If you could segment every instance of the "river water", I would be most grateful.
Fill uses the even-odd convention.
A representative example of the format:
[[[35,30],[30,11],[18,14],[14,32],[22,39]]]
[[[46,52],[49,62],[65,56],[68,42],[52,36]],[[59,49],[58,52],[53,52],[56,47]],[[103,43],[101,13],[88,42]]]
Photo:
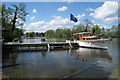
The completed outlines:
[[[118,50],[120,50],[120,48],[118,44],[120,43],[120,40],[118,39],[113,39],[112,41],[106,42],[107,46],[108,46],[108,50],[93,49],[83,48],[75,48],[63,50],[62,49],[58,50],[37,51],[31,52],[11,52],[3,53],[3,65],[10,65],[14,63],[18,63],[19,65],[8,67],[2,69],[3,74],[4,74],[11,78],[107,78],[111,73],[115,67],[119,60],[118,61],[118,57],[120,57],[118,54]],[[34,42],[40,41],[40,38],[36,39],[31,39],[33,40],[26,39],[25,38],[24,43],[31,42],[33,43]],[[57,40],[55,39],[51,39],[55,41]],[[52,41],[50,40],[48,39],[48,41]]]

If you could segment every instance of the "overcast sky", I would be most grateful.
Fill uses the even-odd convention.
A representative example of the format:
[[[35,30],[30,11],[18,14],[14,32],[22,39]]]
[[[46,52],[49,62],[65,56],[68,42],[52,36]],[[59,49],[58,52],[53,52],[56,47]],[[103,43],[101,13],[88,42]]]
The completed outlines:
[[[107,28],[112,26],[113,25],[117,25],[118,23],[118,3],[116,2],[106,1],[108,2],[24,2],[26,5],[26,10],[29,14],[26,17],[26,22],[24,24],[24,28],[28,33],[28,31],[45,32],[47,30],[52,29],[54,30],[58,28],[69,28],[74,25],[77,25],[83,21],[83,20],[88,19],[95,24],[97,24],[103,27]],[[73,14],[78,20],[77,24],[71,21],[70,20],[70,14]],[[6,6],[7,7],[11,7],[11,4],[15,4],[17,5],[20,3],[18,2],[3,2]]]

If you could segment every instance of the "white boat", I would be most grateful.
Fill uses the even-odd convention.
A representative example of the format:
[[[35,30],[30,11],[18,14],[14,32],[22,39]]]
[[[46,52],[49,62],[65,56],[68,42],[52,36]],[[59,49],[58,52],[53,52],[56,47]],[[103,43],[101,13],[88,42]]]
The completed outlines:
[[[110,39],[102,39],[101,37],[97,36],[93,36],[91,32],[84,32],[80,33],[77,33],[73,34],[73,41],[74,43],[78,43],[80,47],[84,47],[97,48],[107,49],[107,46],[105,44],[106,41],[110,41]],[[67,42],[68,42],[68,41],[67,40]]]

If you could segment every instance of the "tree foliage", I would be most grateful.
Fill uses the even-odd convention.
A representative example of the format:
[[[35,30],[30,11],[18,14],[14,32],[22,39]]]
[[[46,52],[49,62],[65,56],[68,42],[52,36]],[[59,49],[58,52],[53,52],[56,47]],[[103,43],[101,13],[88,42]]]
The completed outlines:
[[[12,24],[12,32],[13,32],[16,26],[23,26],[23,22],[27,21],[25,19],[25,17],[28,13],[27,14],[25,10],[26,6],[24,3],[20,3],[19,6],[12,4],[12,6],[13,8],[8,7],[7,13],[6,17],[8,17],[8,19]]]
[[[98,35],[101,34],[101,30],[98,25],[96,25],[92,28],[94,28],[93,31],[95,29],[94,35]]]
[[[48,37],[52,37],[54,33],[54,30],[49,30],[45,32],[45,36]]]
[[[41,32],[42,33],[36,32],[26,32],[25,36],[28,37],[44,37],[45,35],[45,33]]]
[[[19,27],[21,26],[22,27],[24,23],[23,23],[25,20],[25,16],[29,13],[26,13],[25,8],[26,7],[24,3],[20,3],[19,6],[17,6],[13,4],[11,5],[11,9],[10,7],[6,8],[6,7],[3,3],[2,6],[2,13],[1,11],[2,17],[2,28],[6,30],[9,30],[9,32],[8,36],[2,36],[2,38],[6,41],[11,41],[15,38],[19,38],[20,40],[20,38],[23,34],[23,30],[24,31],[21,27],[21,29],[16,27],[20,26]]]
[[[120,38],[120,34],[119,36],[120,32],[120,24],[117,26],[113,25],[112,27],[108,29],[103,27],[101,29],[99,25],[95,25],[88,20],[87,21],[86,19],[84,24],[79,24],[78,26],[74,26],[72,29],[72,30],[66,28],[64,29],[57,29],[54,31],[55,30],[50,30],[46,31],[45,36],[46,37],[52,37],[67,38],[72,38],[72,34],[76,33],[85,32],[85,31],[93,33],[93,35],[97,35],[95,36],[101,35],[103,37],[109,37]],[[86,27],[87,24],[87,29]]]
[[[88,31],[91,25],[92,27],[93,23],[88,19],[86,19],[83,21],[83,25],[85,25],[85,29],[84,32],[88,32]]]

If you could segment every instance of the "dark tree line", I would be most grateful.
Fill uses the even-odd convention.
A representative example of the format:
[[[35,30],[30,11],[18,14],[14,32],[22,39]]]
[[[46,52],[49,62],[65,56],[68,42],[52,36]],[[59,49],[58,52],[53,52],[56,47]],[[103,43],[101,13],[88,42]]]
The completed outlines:
[[[45,37],[52,37],[65,38],[71,38],[72,34],[72,31],[71,30],[66,28],[67,29],[58,29],[54,31],[55,30],[49,30],[45,32]]]
[[[28,37],[45,37],[45,33],[41,32],[42,33],[36,32],[26,32],[25,36]]]
[[[83,21],[84,22],[80,24],[76,26],[76,25],[71,29],[73,30],[71,30],[67,28],[63,29],[49,30],[45,32],[45,37],[52,37],[67,38],[72,38],[72,35],[75,33],[86,32],[90,32],[94,35],[98,36],[98,35],[105,38],[111,37],[114,38],[120,38],[120,34],[119,36],[120,32],[120,24],[117,26],[113,25],[111,28],[107,29],[103,27],[101,29],[99,25],[95,25],[87,19]]]

